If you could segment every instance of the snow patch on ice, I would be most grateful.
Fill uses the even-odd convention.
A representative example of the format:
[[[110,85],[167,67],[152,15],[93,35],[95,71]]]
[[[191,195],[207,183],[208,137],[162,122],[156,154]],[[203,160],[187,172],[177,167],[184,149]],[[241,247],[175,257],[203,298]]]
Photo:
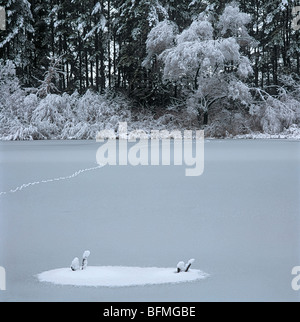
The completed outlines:
[[[46,282],[58,285],[88,286],[101,287],[119,287],[138,286],[162,284],[177,283],[189,282],[206,279],[209,275],[199,270],[193,269],[185,273],[178,273],[172,268],[162,268],[150,267],[146,268],[138,267],[100,266],[89,266],[84,270],[73,271],[69,268],[63,268],[46,271],[37,275],[38,280],[41,282]]]

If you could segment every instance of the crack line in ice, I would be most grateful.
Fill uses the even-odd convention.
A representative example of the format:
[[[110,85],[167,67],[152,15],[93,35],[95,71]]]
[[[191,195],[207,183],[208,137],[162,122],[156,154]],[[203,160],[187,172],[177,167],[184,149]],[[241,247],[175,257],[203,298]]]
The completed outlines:
[[[48,183],[58,181],[71,179],[76,177],[80,174],[84,173],[85,172],[96,170],[101,168],[105,165],[98,165],[98,166],[90,168],[82,169],[77,171],[71,175],[67,176],[44,180],[28,183],[22,185],[16,188],[6,192],[0,192],[0,196],[3,195],[5,195],[9,193],[14,193],[18,191],[20,191],[31,186],[43,183]]]

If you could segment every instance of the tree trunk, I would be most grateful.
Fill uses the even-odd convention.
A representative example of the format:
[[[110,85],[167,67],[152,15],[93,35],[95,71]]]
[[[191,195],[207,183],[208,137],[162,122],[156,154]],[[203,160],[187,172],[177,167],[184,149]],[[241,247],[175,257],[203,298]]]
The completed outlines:
[[[100,85],[99,82],[99,53],[98,55],[99,51],[98,39],[98,35],[96,32],[95,39],[95,48],[96,56],[95,58],[96,62],[95,60],[96,66],[96,72],[95,76],[96,80],[96,91],[99,92]]]
[[[111,88],[111,69],[112,65],[111,56],[111,1],[109,0],[107,1],[108,11],[107,19],[108,21],[108,40],[107,44],[108,56],[108,84],[110,90]]]
[[[86,47],[85,50],[85,66],[86,82],[86,88],[89,88],[89,73],[88,58],[88,53]]]
[[[105,60],[104,53],[104,49],[102,44],[101,43],[100,56],[100,76],[101,80],[100,83],[101,89],[100,87],[101,93],[104,93],[105,87],[105,65],[104,58]]]
[[[82,44],[80,34],[78,33],[79,46],[78,51],[79,49],[79,79],[80,89],[80,93],[82,93],[82,89],[83,85],[82,78]]]
[[[203,124],[206,125],[208,124],[208,111],[205,111],[204,114],[203,120]]]
[[[273,81],[275,85],[278,85],[278,58],[277,49],[277,45],[274,46],[273,57]]]
[[[90,79],[91,87],[95,86],[93,84],[93,62],[91,62],[90,65],[90,75],[91,75]]]

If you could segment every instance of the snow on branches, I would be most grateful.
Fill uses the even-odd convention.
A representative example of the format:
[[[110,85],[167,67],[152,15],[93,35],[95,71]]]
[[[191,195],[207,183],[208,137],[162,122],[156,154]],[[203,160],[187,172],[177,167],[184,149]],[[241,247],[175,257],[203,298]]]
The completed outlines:
[[[207,114],[213,104],[229,98],[245,105],[245,98],[249,98],[249,93],[246,83],[243,83],[253,72],[249,59],[241,54],[241,46],[250,44],[252,39],[247,32],[246,24],[250,22],[250,17],[240,11],[238,7],[234,5],[228,5],[221,16],[215,31],[208,16],[201,15],[186,29],[179,34],[174,41],[174,27],[170,29],[168,33],[169,37],[164,50],[162,45],[156,52],[152,49],[155,45],[161,38],[162,26],[171,26],[166,21],[152,29],[149,35],[147,45],[148,58],[155,53],[163,64],[163,69],[162,73],[164,82],[173,82],[185,90],[189,104],[194,103],[194,107],[197,111],[199,116],[203,110]],[[242,97],[235,93],[243,93]],[[208,122],[206,117],[204,123]]]
[[[194,263],[195,259],[190,259],[187,263],[186,265],[183,261],[180,261],[177,265],[177,273],[184,272],[188,272],[192,264]]]
[[[43,98],[47,96],[49,94],[54,92],[58,93],[59,91],[56,86],[55,83],[59,81],[60,75],[64,75],[64,72],[62,72],[61,67],[62,58],[61,56],[59,57],[51,57],[50,59],[50,63],[47,71],[45,72],[43,81],[38,81],[42,84],[38,87],[38,91],[37,93],[39,97]]]
[[[250,36],[247,30],[246,25],[251,22],[251,15],[247,14],[240,11],[239,7],[233,4],[231,4],[226,6],[222,15],[220,16],[219,21],[217,26],[220,31],[221,35],[225,37],[235,37],[235,38],[239,44],[245,46],[249,44],[254,43],[254,39]]]
[[[144,61],[142,66],[149,66],[152,57],[160,54],[167,49],[174,45],[176,35],[178,31],[176,25],[168,20],[163,20],[165,21],[160,22],[152,29],[148,35],[146,45],[148,55]]]
[[[72,262],[70,267],[72,271],[83,270],[85,270],[86,269],[88,265],[87,258],[89,257],[90,253],[90,251],[89,250],[85,250],[82,256],[82,263],[80,267],[80,265],[79,258],[77,257],[74,258]]]

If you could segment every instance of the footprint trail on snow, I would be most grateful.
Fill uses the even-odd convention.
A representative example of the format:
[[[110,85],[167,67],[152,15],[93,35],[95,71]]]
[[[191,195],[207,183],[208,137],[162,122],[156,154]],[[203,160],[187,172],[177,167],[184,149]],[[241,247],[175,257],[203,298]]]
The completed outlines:
[[[60,181],[72,179],[83,173],[96,170],[101,168],[105,165],[99,165],[94,167],[83,169],[81,169],[68,176],[57,177],[55,178],[38,181],[26,183],[27,184],[23,184],[15,188],[8,191],[6,191],[0,192],[0,196],[12,193],[15,193],[22,190],[35,185],[43,184]]]

